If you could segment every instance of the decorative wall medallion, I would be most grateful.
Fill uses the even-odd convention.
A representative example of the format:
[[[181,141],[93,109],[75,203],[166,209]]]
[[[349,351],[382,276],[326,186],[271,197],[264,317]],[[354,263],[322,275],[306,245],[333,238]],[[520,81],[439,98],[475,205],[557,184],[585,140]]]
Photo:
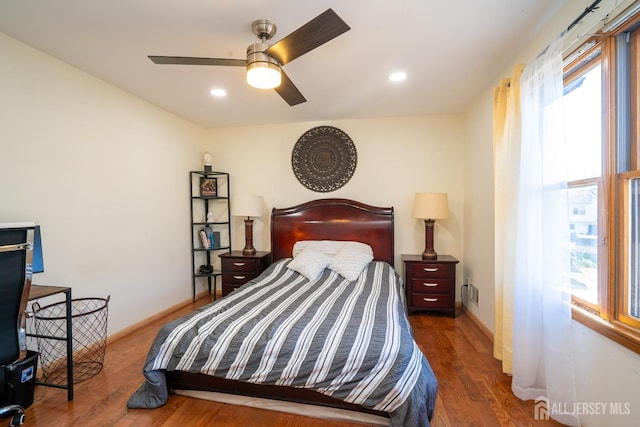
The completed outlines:
[[[339,189],[347,183],[354,173],[357,162],[357,153],[354,143],[346,133],[339,129],[331,126],[320,126],[311,129],[304,133],[298,140],[293,149],[292,156],[292,166],[294,173],[301,184],[313,191],[320,192],[329,192]]]

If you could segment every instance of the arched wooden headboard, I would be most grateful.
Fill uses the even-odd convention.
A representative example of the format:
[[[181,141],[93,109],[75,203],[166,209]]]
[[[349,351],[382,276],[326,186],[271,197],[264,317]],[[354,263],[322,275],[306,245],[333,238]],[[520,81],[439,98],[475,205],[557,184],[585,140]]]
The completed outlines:
[[[293,245],[298,241],[305,240],[324,240],[357,241],[370,245],[373,249],[375,260],[385,261],[392,265],[394,264],[394,214],[393,207],[378,207],[347,199],[332,198],[315,200],[287,208],[273,208],[271,216],[271,252],[273,261],[292,256]]]

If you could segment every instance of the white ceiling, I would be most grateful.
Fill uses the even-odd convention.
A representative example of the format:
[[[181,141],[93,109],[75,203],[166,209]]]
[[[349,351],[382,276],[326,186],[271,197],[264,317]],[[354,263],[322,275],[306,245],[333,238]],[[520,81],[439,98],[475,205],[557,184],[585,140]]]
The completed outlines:
[[[545,20],[563,4],[566,0],[333,0],[120,0],[98,1],[76,0],[2,0],[0,4],[0,31],[154,104],[205,127],[238,126],[307,121],[326,121],[343,119],[454,113],[466,111],[472,101],[506,69],[518,50],[527,44]],[[244,59],[247,46],[258,41],[251,31],[250,24],[255,19],[267,18],[277,23],[278,31],[271,41],[275,42],[331,7],[350,26],[351,30],[284,66],[284,70],[307,99],[305,103],[290,108],[274,91],[259,90],[247,86],[242,67],[154,65],[146,55],[215,57]],[[409,77],[403,84],[392,84],[386,80],[389,72],[404,69]],[[224,88],[229,95],[221,100],[208,93],[213,88]]]

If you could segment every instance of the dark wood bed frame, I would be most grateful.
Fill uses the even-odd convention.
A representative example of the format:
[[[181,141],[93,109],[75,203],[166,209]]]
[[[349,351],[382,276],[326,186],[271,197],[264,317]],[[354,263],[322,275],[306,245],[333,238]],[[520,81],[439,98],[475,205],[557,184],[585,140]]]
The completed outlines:
[[[330,198],[312,201],[288,208],[279,209],[273,208],[271,216],[271,241],[272,261],[291,257],[294,243],[301,240],[326,240],[357,241],[369,244],[373,249],[375,260],[385,261],[394,266],[394,213],[392,207],[377,207],[347,199]],[[180,371],[166,371],[168,388],[176,390],[198,390],[219,392],[333,407],[384,416],[388,414],[341,401],[312,390],[290,387],[247,383],[239,381]]]

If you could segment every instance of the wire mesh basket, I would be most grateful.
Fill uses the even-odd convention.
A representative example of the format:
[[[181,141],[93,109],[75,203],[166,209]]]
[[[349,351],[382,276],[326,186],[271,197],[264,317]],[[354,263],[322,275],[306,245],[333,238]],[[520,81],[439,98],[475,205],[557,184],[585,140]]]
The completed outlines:
[[[73,364],[73,382],[77,383],[87,380],[100,372],[103,366],[106,347],[108,307],[110,295],[106,298],[80,298],[71,300]],[[66,334],[67,328],[66,301],[40,307],[37,302],[33,304],[34,325],[37,335],[37,345],[40,356],[42,381],[52,384],[67,385],[67,357]]]

